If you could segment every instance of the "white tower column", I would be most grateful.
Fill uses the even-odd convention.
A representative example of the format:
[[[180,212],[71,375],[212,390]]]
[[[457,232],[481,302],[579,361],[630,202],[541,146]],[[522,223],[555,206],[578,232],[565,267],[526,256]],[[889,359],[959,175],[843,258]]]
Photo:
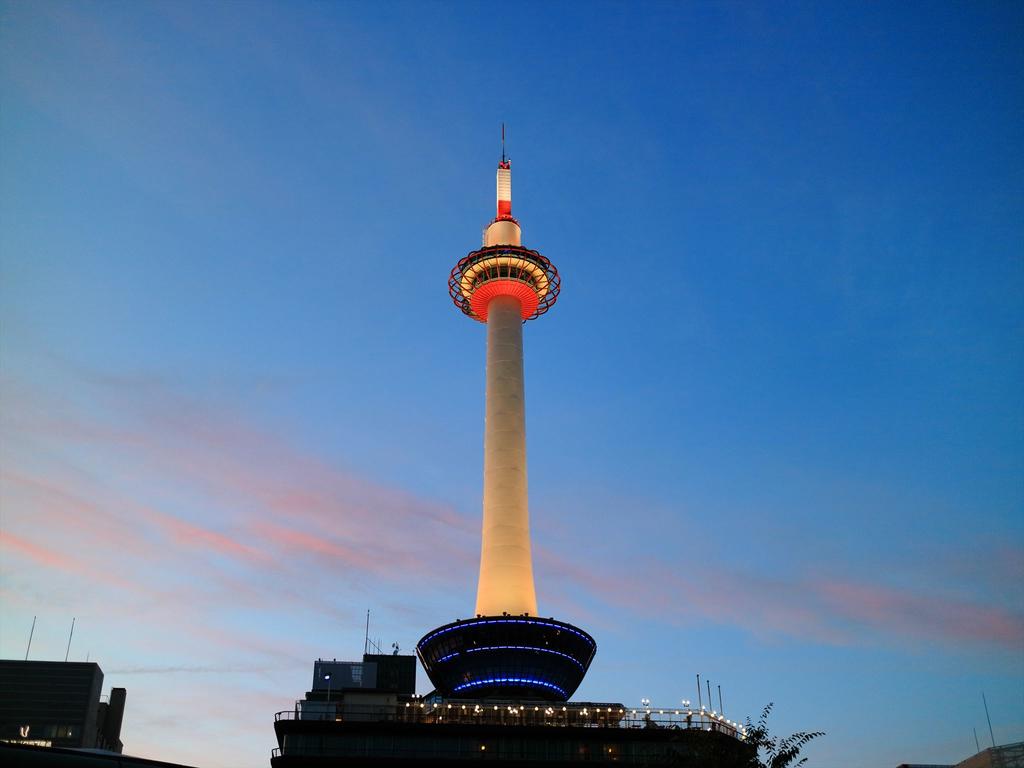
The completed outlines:
[[[485,426],[482,548],[476,610],[477,615],[523,614],[536,615],[537,610],[530,547],[525,435],[525,408],[522,339],[523,323],[519,299],[500,294],[489,302],[487,313],[486,414]]]

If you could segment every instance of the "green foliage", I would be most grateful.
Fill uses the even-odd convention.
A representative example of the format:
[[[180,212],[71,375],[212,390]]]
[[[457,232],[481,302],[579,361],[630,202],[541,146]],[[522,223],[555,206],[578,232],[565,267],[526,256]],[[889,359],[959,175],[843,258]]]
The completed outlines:
[[[750,768],[797,768],[807,761],[806,757],[796,761],[802,748],[808,743],[819,736],[823,736],[825,732],[797,732],[785,738],[774,737],[768,731],[767,720],[774,703],[769,703],[764,708],[756,724],[752,724],[748,716],[746,724],[746,740],[755,750],[750,763]]]

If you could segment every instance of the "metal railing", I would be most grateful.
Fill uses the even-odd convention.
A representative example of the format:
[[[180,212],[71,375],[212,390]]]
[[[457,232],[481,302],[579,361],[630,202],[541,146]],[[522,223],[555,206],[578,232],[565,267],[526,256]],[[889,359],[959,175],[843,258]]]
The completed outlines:
[[[486,700],[473,701],[457,700],[425,701],[415,700],[394,704],[371,706],[360,706],[343,703],[315,702],[315,707],[306,706],[309,702],[299,701],[294,709],[276,713],[275,720],[294,720],[352,722],[386,722],[449,725],[469,725],[641,729],[697,729],[720,732],[741,740],[745,738],[745,726],[706,709],[652,707],[630,708],[615,704],[534,703],[493,703]]]

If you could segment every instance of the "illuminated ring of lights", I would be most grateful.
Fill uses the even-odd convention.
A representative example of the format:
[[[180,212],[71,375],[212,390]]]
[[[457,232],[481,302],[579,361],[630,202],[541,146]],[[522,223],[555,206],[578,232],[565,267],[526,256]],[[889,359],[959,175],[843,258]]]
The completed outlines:
[[[505,646],[490,646],[467,648],[465,652],[470,653],[483,651],[502,650],[526,650],[557,655],[567,659],[581,669],[585,669],[582,663],[570,655],[559,651],[547,648],[531,646],[516,646],[509,645]]]
[[[708,712],[702,708],[698,710],[687,707],[684,711],[674,710],[674,716],[680,717],[695,718],[697,730],[710,730],[715,727],[741,741],[745,741],[747,737],[746,729],[743,724],[729,720],[719,713]],[[581,715],[588,716],[588,708],[570,704],[571,709],[567,711],[564,706],[560,711],[550,706],[544,708],[543,713],[545,717],[566,717],[571,714],[577,716]],[[649,706],[645,708],[635,708],[630,712],[634,719],[639,714],[653,715],[655,710],[671,718],[673,708]],[[297,710],[289,709],[275,713],[274,722],[299,719],[301,715]],[[475,703],[471,712],[475,715],[491,711],[487,708]],[[513,680],[526,681],[545,686],[545,681],[528,678],[507,678]],[[516,714],[525,710],[529,715],[529,708],[520,706],[519,708],[506,707],[506,711],[512,711]],[[618,711],[620,718],[615,721],[620,723],[623,716],[629,719],[630,713],[620,707]],[[480,686],[492,682],[486,679],[475,683],[460,687]],[[592,713],[599,717],[602,709],[598,705]],[[443,703],[433,705],[434,710],[443,708]],[[467,711],[467,704],[461,704],[461,711]],[[449,702],[448,709],[452,709],[453,705]],[[411,705],[407,701],[406,708]],[[537,706],[534,711],[540,711]],[[454,706],[458,706],[457,699]]]
[[[492,678],[464,683],[455,687],[453,691],[459,691],[479,687],[506,684],[522,684],[537,685],[555,690],[562,696],[566,696],[565,690],[558,686],[548,682],[534,679],[524,678],[504,678]]]
[[[526,650],[557,655],[567,659],[582,669],[584,669],[583,664],[570,655],[559,651],[547,648],[532,646],[516,646],[506,645],[504,646],[488,646],[468,648],[464,651],[467,653],[498,650]],[[437,663],[442,663],[460,655],[460,651],[442,657],[437,660]]]
[[[556,301],[560,290],[560,276],[553,264],[538,252],[518,246],[500,245],[486,247],[471,253],[459,261],[450,274],[448,284],[450,296],[457,307],[467,316],[486,323],[488,302],[498,295],[511,295],[521,301],[523,321],[536,318],[550,309]]]
[[[590,635],[566,623],[553,620],[549,621],[528,617],[521,618],[495,618],[491,619],[485,618],[470,619],[458,621],[443,627],[422,638],[417,645],[422,646],[433,638],[445,633],[462,629],[468,624],[524,624],[544,626],[570,632],[583,639],[596,649],[596,643]]]

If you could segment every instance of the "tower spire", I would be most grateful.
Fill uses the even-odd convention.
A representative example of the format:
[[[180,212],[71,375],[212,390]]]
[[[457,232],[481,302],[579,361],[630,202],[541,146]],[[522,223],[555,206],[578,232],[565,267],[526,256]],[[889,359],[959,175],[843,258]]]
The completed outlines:
[[[497,208],[496,221],[503,220],[514,220],[511,214],[511,164],[506,154],[505,145],[505,126],[502,122],[502,156],[497,168]]]

